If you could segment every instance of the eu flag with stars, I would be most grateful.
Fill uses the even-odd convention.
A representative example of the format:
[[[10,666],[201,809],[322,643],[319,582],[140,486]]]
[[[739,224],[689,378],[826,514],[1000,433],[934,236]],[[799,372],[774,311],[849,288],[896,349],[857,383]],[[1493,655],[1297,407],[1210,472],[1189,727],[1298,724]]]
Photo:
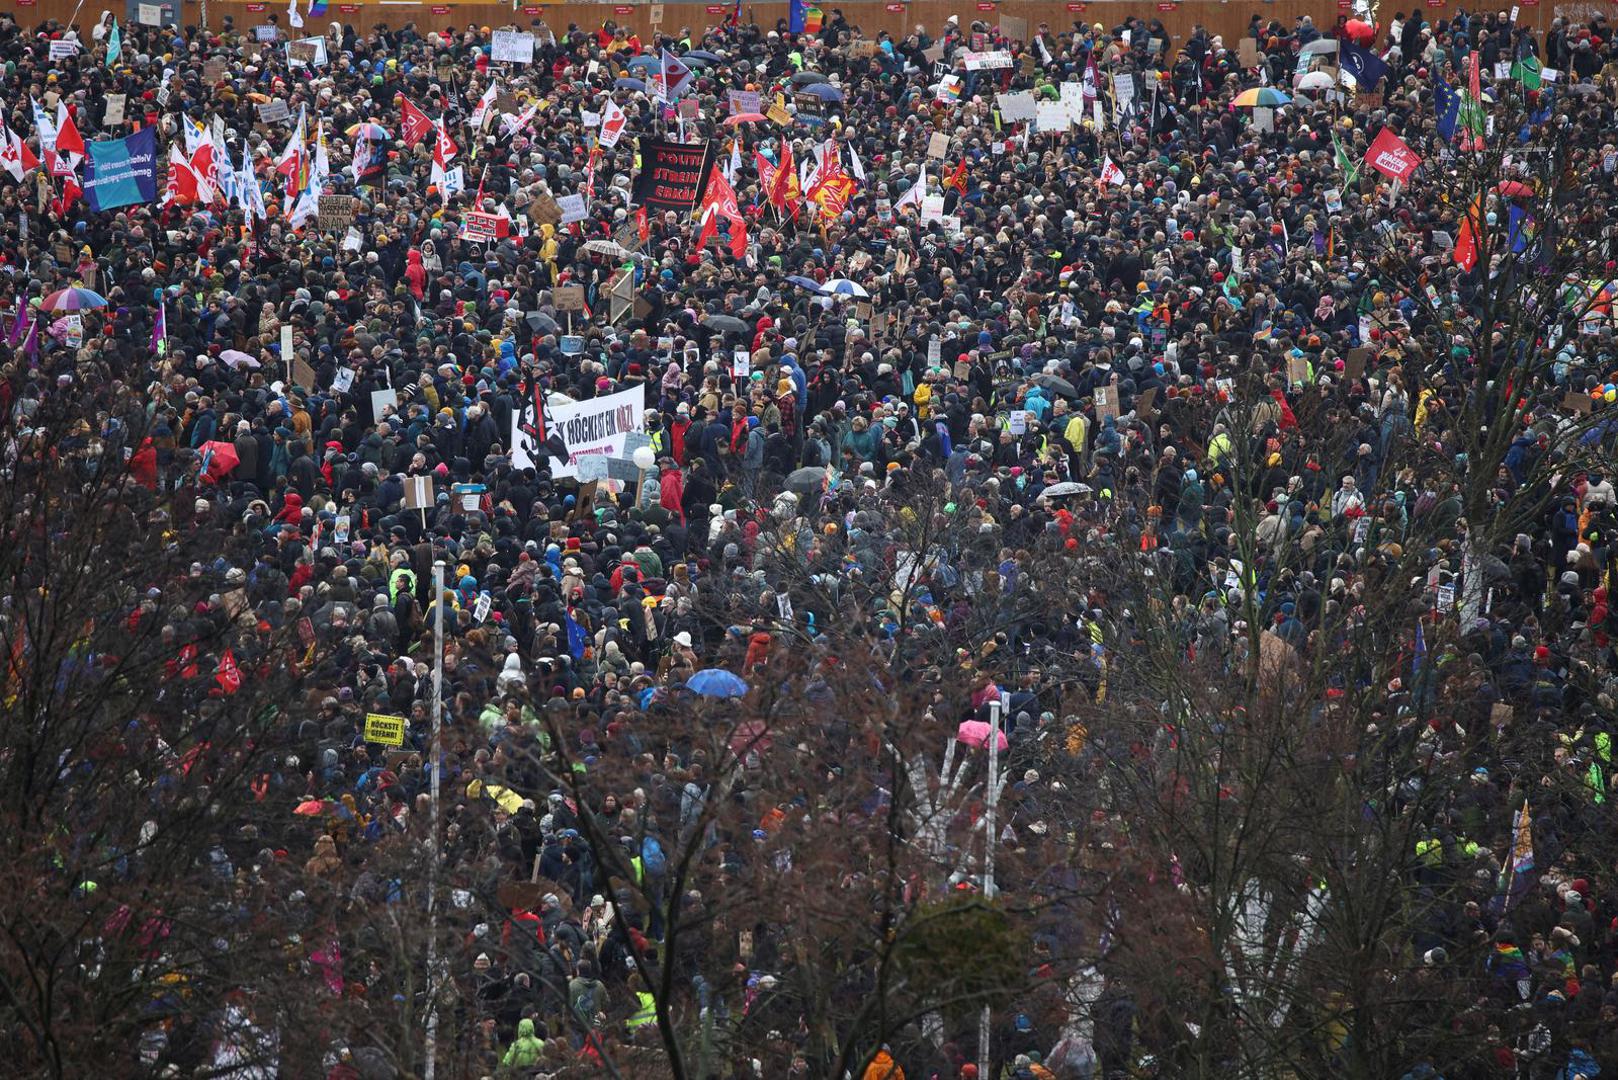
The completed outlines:
[[[1437,130],[1440,137],[1447,142],[1452,142],[1460,119],[1461,103],[1460,95],[1439,75],[1435,83],[1434,93]]]

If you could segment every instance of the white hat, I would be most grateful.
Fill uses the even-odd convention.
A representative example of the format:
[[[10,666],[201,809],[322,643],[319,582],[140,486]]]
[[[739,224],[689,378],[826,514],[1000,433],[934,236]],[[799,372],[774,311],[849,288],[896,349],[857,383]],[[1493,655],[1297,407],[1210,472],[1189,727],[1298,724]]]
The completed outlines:
[[[688,631],[681,631],[674,636],[674,640],[676,644],[686,648],[692,647],[692,638]]]

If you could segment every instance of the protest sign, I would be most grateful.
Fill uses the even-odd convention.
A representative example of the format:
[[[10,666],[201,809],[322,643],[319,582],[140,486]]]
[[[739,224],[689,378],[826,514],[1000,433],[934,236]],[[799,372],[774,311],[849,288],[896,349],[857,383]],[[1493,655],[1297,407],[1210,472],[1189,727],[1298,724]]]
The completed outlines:
[[[762,113],[762,95],[756,91],[729,90],[728,95],[729,110],[732,115],[746,113],[757,114]]]
[[[364,729],[364,738],[366,742],[402,747],[407,725],[404,716],[385,714],[367,713]]]
[[[583,286],[575,284],[557,285],[553,290],[552,295],[555,308],[559,313],[583,311],[585,304],[585,296]]]
[[[358,200],[352,195],[321,195],[318,200],[317,219],[318,227],[323,231],[338,231],[346,229],[352,222],[356,214]]]
[[[570,194],[557,197],[557,204],[561,211],[560,224],[566,225],[585,220],[588,216],[584,194]]]
[[[927,157],[931,159],[942,159],[947,155],[950,139],[949,134],[942,132],[934,132],[929,139],[927,151]]]
[[[535,39],[532,33],[504,30],[498,30],[493,33],[491,59],[497,62],[528,64],[533,62],[535,47]]]
[[[996,103],[1003,121],[1010,123],[1033,121],[1037,116],[1036,102],[1031,91],[1019,91],[997,94]]]
[[[161,4],[145,3],[138,3],[137,8],[137,21],[140,25],[159,27],[163,25],[163,9]]]
[[[568,459],[551,459],[551,475],[555,478],[580,478],[579,467],[580,460],[598,456],[623,457],[627,435],[644,428],[645,392],[638,386],[618,393],[585,401],[551,405],[551,430],[559,436],[568,450]],[[520,428],[520,418],[513,416],[511,433],[512,463],[518,469],[537,467],[537,463],[531,455],[532,445]]]
[[[1039,134],[1054,133],[1066,133],[1071,123],[1071,113],[1062,101],[1042,101],[1037,102],[1036,119],[1036,129]]]
[[[276,99],[268,102],[258,103],[256,107],[259,121],[266,124],[280,122],[290,119],[290,111],[287,101],[280,99]]]
[[[976,52],[967,51],[962,54],[967,71],[974,71],[1008,69],[1013,66],[1013,59],[1010,53],[1006,51]]]
[[[103,123],[108,127],[113,127],[124,123],[127,98],[127,94],[106,94],[105,99],[106,105]]]
[[[492,243],[498,239],[500,218],[496,215],[483,212],[469,212],[464,217],[462,229],[462,239],[474,243]]]
[[[49,45],[48,58],[52,60],[65,59],[75,57],[80,52],[80,47],[77,42],[65,40],[52,40]]]

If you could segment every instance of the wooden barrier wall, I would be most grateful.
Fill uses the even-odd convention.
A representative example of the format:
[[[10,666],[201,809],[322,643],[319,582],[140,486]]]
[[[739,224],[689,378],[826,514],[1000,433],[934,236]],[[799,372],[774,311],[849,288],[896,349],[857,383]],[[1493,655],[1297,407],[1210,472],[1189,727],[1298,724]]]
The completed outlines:
[[[933,32],[954,14],[965,24],[977,19],[994,25],[998,12],[1026,19],[1031,28],[1044,21],[1057,33],[1078,22],[1101,23],[1109,29],[1130,15],[1161,20],[1175,40],[1182,40],[1199,24],[1234,48],[1253,14],[1290,26],[1296,17],[1307,14],[1321,27],[1330,26],[1347,8],[1350,0],[1271,0],[1262,3],[1203,0],[1140,2],[1133,0],[1006,2],[995,0],[918,0],[914,2],[844,2],[819,0],[828,17],[834,7],[869,37],[882,30],[903,35],[919,24]],[[652,33],[652,3],[547,3],[519,0],[517,5],[449,2],[435,3],[330,0],[326,20],[340,20],[366,29],[378,22],[396,26],[412,21],[425,27],[527,25],[535,18],[542,18],[555,31],[573,24],[593,30],[607,20],[632,28],[645,39]],[[1519,21],[1544,33],[1556,16],[1582,23],[1599,14],[1618,22],[1618,2],[1561,2],[1557,0],[1519,0]],[[668,34],[688,26],[694,34],[725,21],[731,9],[726,3],[662,3],[662,30]],[[208,0],[208,23],[216,27],[227,13],[240,26],[254,25],[275,12],[285,26],[286,0]],[[70,17],[78,0],[12,0],[6,5],[24,25]],[[787,17],[787,2],[743,4],[743,18],[767,27]],[[1416,0],[1429,22],[1447,17],[1463,0]],[[196,24],[203,17],[201,0],[179,0],[186,24]],[[1384,14],[1411,10],[1413,5],[1397,0],[1380,0]],[[80,22],[93,18],[101,6],[86,3],[80,10]]]

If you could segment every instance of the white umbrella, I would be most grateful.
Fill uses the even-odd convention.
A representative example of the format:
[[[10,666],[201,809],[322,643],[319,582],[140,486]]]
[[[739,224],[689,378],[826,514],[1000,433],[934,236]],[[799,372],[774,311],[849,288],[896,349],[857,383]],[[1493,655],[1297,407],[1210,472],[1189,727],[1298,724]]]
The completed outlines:
[[[865,288],[849,279],[829,279],[822,285],[820,290],[823,295],[850,295],[860,298],[869,298],[869,293]]]
[[[622,259],[631,257],[633,253],[615,241],[598,239],[587,242],[583,247],[586,252],[604,255],[616,259]]]
[[[1336,39],[1320,38],[1305,45],[1300,49],[1299,56],[1300,62],[1311,56],[1318,55],[1330,55],[1338,53],[1339,45]]]
[[[1053,497],[1064,497],[1091,493],[1093,489],[1086,485],[1071,481],[1055,483],[1042,490],[1041,495]]]
[[[262,365],[257,359],[244,352],[234,349],[221,351],[220,361],[233,369],[244,367],[252,369],[259,369]]]
[[[1298,76],[1295,81],[1295,88],[1302,90],[1328,90],[1334,88],[1336,83],[1332,75],[1322,71],[1311,71]]]

